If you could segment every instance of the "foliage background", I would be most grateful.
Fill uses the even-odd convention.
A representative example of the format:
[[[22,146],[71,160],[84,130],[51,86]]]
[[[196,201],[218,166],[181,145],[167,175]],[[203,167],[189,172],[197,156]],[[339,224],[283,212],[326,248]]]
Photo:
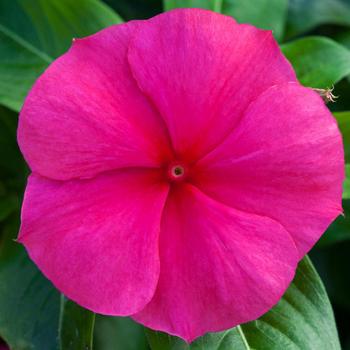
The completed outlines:
[[[154,335],[149,335],[150,345],[148,345],[143,329],[129,319],[95,316],[63,298],[41,274],[28,258],[23,248],[14,241],[19,227],[20,206],[28,170],[21,156],[16,143],[16,131],[18,112],[30,87],[51,61],[69,48],[72,38],[86,36],[112,24],[132,19],[148,18],[163,11],[163,3],[158,0],[0,0],[0,244],[0,336],[15,350],[37,349],[41,350],[62,349],[89,349],[94,335],[94,350],[127,350],[168,349],[186,349],[184,345],[167,341],[167,345],[161,345],[161,336],[152,342]],[[165,0],[165,8],[180,7],[204,7],[236,17],[239,22],[249,22],[266,29],[272,29],[284,52],[291,61],[303,85],[321,88],[335,86],[334,94],[339,96],[336,103],[328,105],[339,121],[344,138],[346,161],[350,160],[350,0]],[[310,256],[325,285],[333,307],[342,348],[350,350],[350,187],[346,180],[344,194],[344,205],[345,217],[339,217],[311,252]],[[193,349],[224,349],[211,338],[202,346],[197,344]],[[306,342],[290,349],[321,349]],[[328,322],[327,315],[322,311],[318,316]],[[325,323],[324,328],[333,326]],[[324,349],[328,349],[326,342]]]

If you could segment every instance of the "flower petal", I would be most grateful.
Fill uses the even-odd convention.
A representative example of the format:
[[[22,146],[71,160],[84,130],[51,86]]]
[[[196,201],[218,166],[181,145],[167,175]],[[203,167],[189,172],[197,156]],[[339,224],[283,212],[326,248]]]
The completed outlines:
[[[257,318],[277,303],[294,276],[297,262],[297,252],[293,240],[280,224],[271,219],[238,211],[213,200],[191,185],[184,185],[183,187],[171,192],[163,214],[160,238],[160,253],[161,271],[158,286],[154,297],[146,308],[132,317],[150,328],[164,331],[181,337],[189,342],[208,331],[220,331]]]
[[[112,26],[87,38],[74,40],[71,49],[53,63],[38,80],[27,97],[19,118],[18,141],[21,149],[32,170],[44,176],[60,180],[74,178],[89,178],[103,171],[129,166],[158,166],[169,151],[167,132],[163,121],[138,88],[131,74],[126,55],[129,39],[140,22]]]
[[[62,292],[68,297],[84,307],[99,313],[115,315],[126,315],[137,312],[150,300],[154,293],[159,275],[158,239],[161,214],[168,191],[168,184],[159,181],[159,176],[149,169],[141,172],[123,170],[99,176],[91,180],[75,180],[64,182],[49,180],[33,174],[29,179],[22,210],[22,221],[19,240],[26,248],[31,258],[48,279]]]
[[[230,17],[199,9],[178,9],[159,15],[147,21],[135,32],[135,36],[131,39],[128,56],[132,71],[141,88],[153,101],[164,118],[169,130],[175,150],[184,158],[195,159],[215,146],[237,123],[250,102],[256,98],[263,91],[274,84],[296,80],[292,67],[282,54],[270,31],[264,31],[247,24],[239,25]]]
[[[336,122],[319,96],[311,90],[294,83],[273,87],[261,95],[249,108],[241,123],[223,144],[199,162],[194,172],[195,182],[204,192],[228,205],[238,209],[270,217],[279,222],[290,232],[299,250],[300,259],[314,245],[329,225],[342,212],[341,205],[342,183],[344,176],[344,159],[342,141]]]

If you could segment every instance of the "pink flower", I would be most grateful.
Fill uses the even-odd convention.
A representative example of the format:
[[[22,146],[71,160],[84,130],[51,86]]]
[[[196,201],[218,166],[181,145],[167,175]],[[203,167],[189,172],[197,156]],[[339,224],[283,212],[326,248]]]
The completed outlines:
[[[291,66],[281,53],[271,33],[245,24],[239,25],[231,18],[208,11],[191,9],[171,11],[146,21],[135,21],[111,27],[87,38],[74,41],[71,49],[52,64],[36,83],[27,98],[20,116],[18,138],[21,149],[33,173],[29,178],[22,210],[22,223],[19,238],[36,264],[60,291],[81,305],[96,312],[111,315],[129,315],[147,327],[168,332],[190,341],[206,332],[223,330],[257,318],[277,303],[293,278],[297,264],[341,211],[341,198],[344,163],[341,137],[335,121],[318,95],[298,83]]]

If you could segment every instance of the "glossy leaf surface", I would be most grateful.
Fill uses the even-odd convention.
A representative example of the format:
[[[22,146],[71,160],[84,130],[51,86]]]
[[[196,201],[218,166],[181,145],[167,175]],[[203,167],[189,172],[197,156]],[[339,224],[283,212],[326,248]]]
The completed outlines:
[[[330,88],[340,80],[350,74],[350,51],[346,48],[331,39],[324,37],[306,37],[281,46],[283,52],[287,58],[292,64],[299,80],[303,85],[318,88]]]

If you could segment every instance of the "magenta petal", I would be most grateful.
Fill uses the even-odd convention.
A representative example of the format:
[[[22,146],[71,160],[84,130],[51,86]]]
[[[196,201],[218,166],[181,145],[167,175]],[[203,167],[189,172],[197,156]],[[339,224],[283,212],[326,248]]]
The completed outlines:
[[[280,52],[271,32],[260,30],[250,25],[239,25],[232,18],[208,11],[197,9],[182,9],[168,12],[155,17],[142,24],[131,41],[128,58],[134,75],[141,88],[153,101],[164,118],[169,130],[175,150],[185,158],[194,159],[214,147],[237,123],[250,102],[256,98],[263,91],[274,84],[296,80],[294,72],[289,63]]]
[[[235,210],[211,199],[191,185],[185,185],[180,189],[171,193],[165,208],[161,226],[160,249],[161,272],[158,286],[154,297],[145,309],[132,317],[148,327],[182,337],[189,342],[209,331],[220,331],[257,318],[277,303],[294,276],[297,262],[297,251],[292,239],[286,230],[274,220]]]
[[[342,182],[344,178],[344,158],[341,136],[335,120],[319,96],[310,89],[302,87],[298,84],[292,83],[284,85],[272,87],[252,103],[237,129],[231,134],[223,144],[200,161],[194,173],[196,184],[206,193],[230,206],[245,211],[267,216],[281,223],[289,232],[294,239],[299,251],[300,259],[314,245],[329,225],[341,212]]]
[[[160,227],[160,218],[168,191],[168,184],[159,181],[159,176],[152,171],[136,172],[123,170],[123,171],[105,174],[91,180],[75,180],[64,182],[50,180],[31,174],[26,191],[22,212],[22,220],[19,241],[24,244],[31,258],[60,291],[79,304],[95,312],[114,315],[127,315],[139,311],[153,296],[159,276],[158,238]]]
[[[18,134],[18,141],[21,149],[32,170],[44,176],[61,180],[77,177],[87,178],[104,171],[127,166],[158,166],[169,151],[169,147],[164,122],[142,94],[133,78],[127,61],[126,54],[130,36],[140,22],[132,22],[127,24],[113,26],[87,38],[75,40],[70,50],[51,65],[35,84],[27,98],[20,115]]]

